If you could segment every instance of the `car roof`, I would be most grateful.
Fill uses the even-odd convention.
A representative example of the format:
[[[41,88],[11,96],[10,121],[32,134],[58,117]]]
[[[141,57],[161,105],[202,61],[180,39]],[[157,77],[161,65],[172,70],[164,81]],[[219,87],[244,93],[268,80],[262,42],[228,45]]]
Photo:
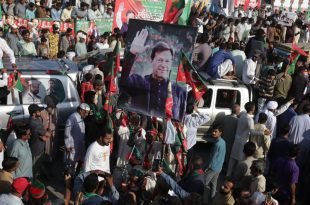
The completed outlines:
[[[242,81],[236,80],[207,80],[207,85],[213,87],[211,86],[215,86],[232,87],[240,87],[244,88],[246,87]]]
[[[77,64],[71,61],[66,59],[64,60],[45,60],[36,58],[26,57],[17,57],[16,60],[17,69],[20,71],[25,72],[38,72],[42,71],[45,72],[49,70],[65,71],[65,72],[69,73],[74,72],[78,72],[79,70]],[[8,70],[12,70],[12,66],[7,56],[3,61],[4,67],[8,69]]]

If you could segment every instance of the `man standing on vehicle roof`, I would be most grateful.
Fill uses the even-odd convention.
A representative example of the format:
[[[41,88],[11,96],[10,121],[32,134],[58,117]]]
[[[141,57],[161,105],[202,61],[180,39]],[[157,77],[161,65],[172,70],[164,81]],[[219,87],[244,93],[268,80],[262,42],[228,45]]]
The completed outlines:
[[[2,59],[3,53],[5,53],[9,56],[10,60],[11,63],[14,70],[16,69],[16,66],[15,61],[16,61],[13,50],[11,49],[3,38],[0,38],[0,68],[2,76],[1,74],[0,78],[0,86],[1,92],[3,92],[2,89],[6,90],[8,88],[6,88],[8,84],[8,77],[6,69],[4,69],[4,67]],[[1,98],[0,100],[1,104],[6,104],[6,95],[2,96],[1,94]]]

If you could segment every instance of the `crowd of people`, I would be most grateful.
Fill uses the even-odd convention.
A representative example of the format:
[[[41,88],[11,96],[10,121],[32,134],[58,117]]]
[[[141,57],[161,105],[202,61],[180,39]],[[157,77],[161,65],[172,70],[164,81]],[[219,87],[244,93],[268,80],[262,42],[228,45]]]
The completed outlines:
[[[96,49],[113,48],[113,40],[115,40],[115,35],[111,36],[109,32],[102,33],[99,35],[93,35],[87,36],[87,33],[83,31],[75,31],[71,28],[67,28],[65,32],[60,32],[60,22],[73,22],[76,20],[84,20],[93,21],[97,19],[108,18],[112,18],[113,16],[114,1],[108,0],[101,2],[93,1],[89,2],[85,1],[76,1],[76,5],[70,1],[62,3],[63,2],[45,1],[27,2],[24,0],[14,2],[12,1],[7,1],[1,4],[1,8],[5,17],[4,28],[1,29],[2,36],[7,42],[9,46],[14,52],[14,56],[24,56],[39,57],[45,59],[57,59],[57,56],[65,56],[70,59],[76,56],[79,56]],[[49,27],[38,27],[39,19],[51,19],[53,22],[52,29]],[[26,26],[19,25],[15,20],[19,18],[29,20]]]
[[[182,121],[171,120],[164,121],[137,113],[124,110],[117,107],[117,95],[108,94],[109,87],[104,68],[93,58],[88,59],[88,66],[84,70],[83,82],[78,87],[81,103],[75,112],[68,117],[63,135],[57,129],[57,99],[47,96],[45,100],[46,108],[33,103],[28,108],[30,116],[29,123],[15,122],[0,141],[0,153],[5,153],[0,172],[0,205],[30,204],[57,204],[48,196],[45,184],[56,175],[64,175],[64,204],[69,205],[71,200],[76,204],[104,204],[121,205],[150,204],[154,205],[169,204],[197,205],[201,204],[228,205],[281,205],[310,204],[310,199],[307,191],[310,180],[310,167],[308,162],[310,138],[310,70],[309,61],[301,55],[295,65],[291,67],[292,59],[288,56],[279,55],[275,47],[276,43],[309,43],[309,26],[305,20],[305,13],[299,12],[294,23],[290,26],[278,24],[282,11],[268,9],[264,6],[244,11],[237,7],[231,17],[206,12],[206,8],[195,5],[191,10],[188,25],[198,27],[198,38],[193,50],[193,65],[205,79],[241,80],[254,96],[253,101],[248,102],[242,107],[234,102],[231,103],[231,114],[214,121],[205,135],[208,139],[207,159],[203,158],[195,149],[197,131],[198,127],[211,121],[210,115],[199,112],[199,101],[195,100],[191,90],[188,94],[185,117]],[[91,1],[62,2],[44,1],[27,3],[23,0],[15,3],[8,0],[1,5],[5,15],[14,16],[31,20],[28,29],[20,28],[13,24],[0,45],[1,50],[10,56],[12,66],[16,69],[15,56],[37,56],[47,59],[60,59],[83,55],[95,49],[113,48],[126,38],[126,31],[116,28],[112,34],[106,33],[99,37],[80,32],[74,37],[70,27],[63,36],[59,34],[59,24],[53,24],[51,34],[47,28],[38,31],[32,22],[37,18],[52,18],[56,20],[67,21],[75,18],[89,20],[113,15],[114,1],[105,0],[101,2]],[[0,88],[7,87],[7,74],[2,65],[2,77]],[[51,167],[61,158],[64,168],[56,173]],[[166,144],[167,135],[175,137],[174,143]],[[161,52],[169,49],[162,46]],[[61,157],[58,151],[62,148]]]

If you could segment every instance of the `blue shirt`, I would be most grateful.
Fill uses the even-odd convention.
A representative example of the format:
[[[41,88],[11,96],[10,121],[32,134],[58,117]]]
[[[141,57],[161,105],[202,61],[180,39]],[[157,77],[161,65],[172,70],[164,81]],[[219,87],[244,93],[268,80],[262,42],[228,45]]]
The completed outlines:
[[[15,172],[14,174],[14,178],[25,177],[33,178],[32,167],[32,155],[28,142],[20,139],[18,139],[14,141],[12,148],[9,154],[10,157],[15,157],[17,158],[19,162],[19,166]]]
[[[34,11],[27,9],[26,8],[26,13],[25,18],[29,20],[37,18],[35,16],[35,9]]]
[[[211,77],[215,77],[217,75],[218,67],[221,64],[226,60],[229,59],[231,60],[233,65],[236,64],[235,61],[235,60],[232,54],[223,49],[221,49],[213,55],[210,60],[206,71]]]
[[[226,151],[226,145],[225,141],[221,138],[219,138],[214,144],[211,149],[210,156],[210,157],[205,168],[206,169],[210,169],[216,172],[220,172],[222,168],[224,162]]]
[[[297,114],[294,109],[290,108],[288,108],[285,112],[278,116],[277,117],[277,132],[276,132],[278,136],[281,134],[281,130],[284,126],[288,125],[290,121],[293,117],[297,115]]]
[[[52,10],[51,8],[51,16],[53,20],[60,20],[60,18],[62,10],[60,9],[61,10],[57,10],[53,8]]]

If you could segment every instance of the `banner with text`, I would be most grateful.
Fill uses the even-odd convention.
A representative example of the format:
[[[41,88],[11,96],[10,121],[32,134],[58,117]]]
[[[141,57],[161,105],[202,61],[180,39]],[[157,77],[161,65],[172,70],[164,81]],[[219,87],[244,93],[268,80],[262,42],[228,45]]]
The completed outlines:
[[[115,7],[114,15],[113,28],[119,27],[117,28],[121,29],[122,33],[127,31],[129,19],[133,18],[138,19],[154,21],[162,21],[165,10],[166,5],[166,1],[160,0],[116,0]]]

